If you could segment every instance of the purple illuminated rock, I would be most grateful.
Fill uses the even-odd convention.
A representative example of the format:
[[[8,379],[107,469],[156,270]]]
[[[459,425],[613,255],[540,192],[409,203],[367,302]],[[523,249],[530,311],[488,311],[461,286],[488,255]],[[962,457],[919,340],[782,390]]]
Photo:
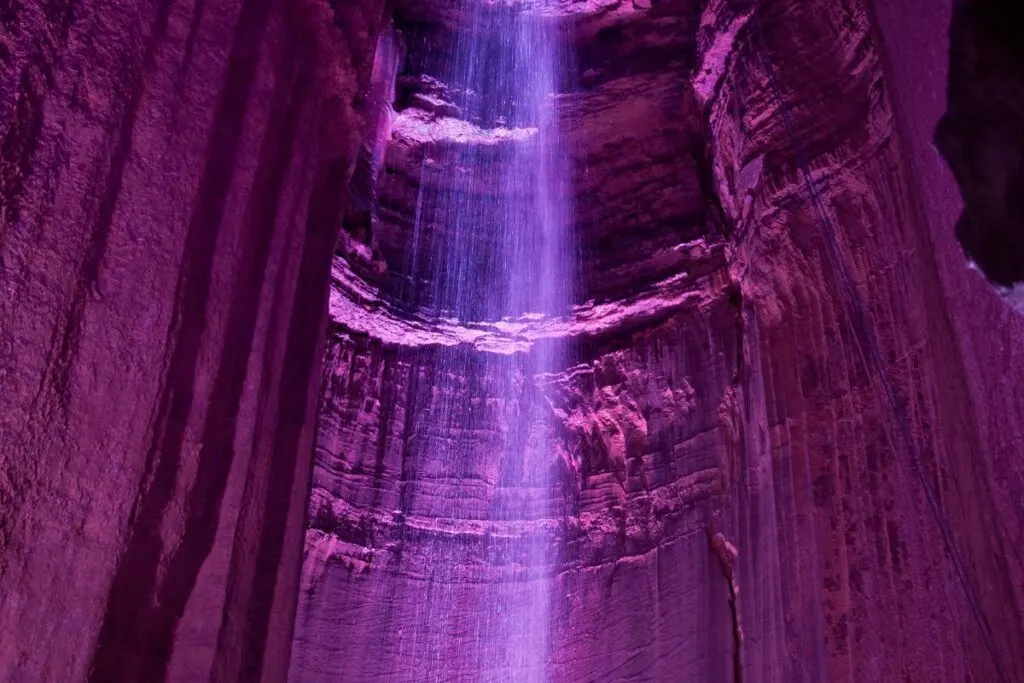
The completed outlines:
[[[1024,572],[1014,548],[1021,542],[1022,406],[1012,389],[1023,380],[1021,321],[966,266],[951,233],[959,208],[940,161],[921,141],[940,114],[941,76],[921,74],[943,50],[943,20],[916,22],[925,10],[878,9],[877,25],[864,1],[671,3],[626,13],[576,17],[579,84],[556,99],[578,170],[576,231],[584,245],[583,294],[569,318],[479,325],[400,314],[380,306],[388,280],[361,281],[357,259],[335,265],[332,319],[292,681],[486,679],[467,649],[431,650],[431,630],[457,633],[485,617],[484,593],[515,579],[485,551],[488,538],[545,539],[553,580],[547,674],[554,680],[736,680],[755,681],[1020,679]],[[379,243],[390,273],[399,273],[407,256],[418,188],[441,177],[422,170],[438,145],[464,129],[458,144],[495,144],[495,135],[458,120],[458,113],[412,98],[387,151]],[[546,520],[491,520],[492,501],[505,497],[499,453],[510,406],[533,405],[540,397],[558,431],[558,446],[546,455],[556,476]],[[428,587],[439,539],[467,538],[464,553],[443,561],[467,567],[467,578],[451,589],[463,610],[429,623],[415,607]],[[552,336],[566,340],[574,359],[558,372],[528,378],[520,396],[493,392],[503,354],[527,354]],[[490,406],[471,428],[430,422],[440,396],[424,399],[423,387],[432,387],[459,406]],[[465,443],[469,456],[458,466],[430,460],[424,434]],[[433,374],[449,352],[479,358],[472,378]],[[461,499],[454,519],[437,503]],[[341,624],[346,638],[323,637]]]
[[[135,2],[71,1],[5,3],[0,19],[0,522],[0,681],[281,681],[287,666],[297,586],[331,255],[340,223],[337,187],[345,184],[361,130],[353,105],[381,17],[377,2],[346,3],[340,13],[319,0],[231,0]]]
[[[452,104],[451,85],[406,63],[377,192],[379,216],[335,240],[351,220],[350,178],[365,131],[383,135],[370,77],[384,5],[370,0],[213,0],[181,2],[16,2],[0,17],[0,681],[484,681],[489,674],[469,652],[500,659],[506,644],[470,630],[524,582],[550,582],[545,675],[553,681],[1024,681],[1024,349],[1024,322],[965,261],[954,227],[967,204],[959,239],[994,281],[1009,283],[1016,216],[1012,151],[1021,143],[1010,54],[976,36],[984,3],[847,0],[552,2],[549,19],[566,22],[577,62],[553,102],[570,145],[577,212],[572,227],[583,245],[579,298],[567,316],[484,323],[433,318],[393,304],[410,248],[419,187],[445,181],[431,164],[451,163],[465,146],[489,146],[493,164],[530,129],[478,126]],[[402,0],[395,5],[397,26],[435,46],[465,18],[450,0]],[[499,455],[522,437],[524,460],[549,469],[551,486],[511,486],[520,463]],[[549,373],[528,374],[527,359],[555,340],[571,348],[570,359]],[[444,591],[451,610],[429,620],[418,609],[430,591]],[[529,519],[495,515],[515,498],[549,511]],[[436,456],[457,440],[467,456],[454,462]],[[931,145],[942,116],[939,144],[954,174]],[[425,225],[424,245],[447,226]],[[445,369],[456,353],[467,373]],[[519,435],[523,411],[536,416]]]

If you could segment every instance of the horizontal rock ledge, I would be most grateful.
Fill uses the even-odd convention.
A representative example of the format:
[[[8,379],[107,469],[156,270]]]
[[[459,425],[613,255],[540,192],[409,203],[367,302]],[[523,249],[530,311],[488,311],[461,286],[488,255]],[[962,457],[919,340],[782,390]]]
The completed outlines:
[[[408,347],[465,345],[486,353],[508,354],[528,352],[538,341],[587,337],[606,337],[646,324],[684,309],[698,308],[721,295],[727,283],[726,273],[720,270],[704,278],[710,282],[695,281],[684,272],[661,281],[644,293],[618,301],[576,305],[567,317],[527,316],[512,320],[462,323],[450,318],[427,317],[420,314],[402,314],[380,298],[377,290],[354,274],[346,261],[336,258],[333,268],[333,280],[330,299],[330,315],[336,329],[368,336],[387,345]],[[709,260],[724,262],[726,245],[697,241],[675,246],[676,250],[687,252],[694,262]]]

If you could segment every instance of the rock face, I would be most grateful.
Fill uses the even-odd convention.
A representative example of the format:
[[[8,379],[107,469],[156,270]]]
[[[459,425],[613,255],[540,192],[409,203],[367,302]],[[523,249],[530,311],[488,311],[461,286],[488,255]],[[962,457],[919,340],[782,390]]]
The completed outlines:
[[[929,81],[908,79],[909,64],[932,69],[903,42],[919,28],[894,9],[880,10],[875,24],[871,7],[835,2],[826,9],[776,3],[759,8],[711,106],[720,177],[742,178],[742,168],[763,155],[762,178],[745,220],[737,222],[738,250],[732,268],[743,289],[748,335],[749,386],[743,395],[762,396],[769,462],[748,519],[776,518],[775,528],[739,523],[741,611],[748,648],[743,654],[752,676],[798,680],[929,679],[1020,680],[1022,566],[1019,559],[1021,445],[1017,423],[1021,405],[990,372],[977,370],[978,358],[1001,357],[1010,378],[1020,373],[1020,341],[1011,332],[1019,324],[977,277],[959,293],[946,282],[971,276],[947,235],[957,213],[927,216],[915,169],[937,161],[921,143],[919,127],[938,113],[918,119],[918,88]],[[780,558],[761,565],[742,561],[744,548]],[[1016,423],[998,436],[987,426],[992,420]],[[961,310],[982,301],[989,317]],[[958,653],[952,661],[935,658],[935,648]],[[977,316],[965,326],[950,323],[953,316]],[[746,626],[772,624],[760,638]],[[968,347],[982,329],[989,330],[985,341]]]
[[[347,181],[361,127],[354,108],[381,18],[381,4],[357,1],[335,9],[318,0],[117,1],[6,2],[0,15],[0,431],[0,681],[281,681],[286,671],[297,588],[331,255],[340,224],[338,188]]]
[[[965,263],[951,231],[959,212],[956,189],[928,140],[942,109],[945,18],[908,3],[724,1],[543,5],[571,33],[579,63],[555,101],[573,152],[583,273],[576,308],[567,318],[503,326],[440,321],[396,303],[422,188],[430,187],[450,136],[470,145],[490,142],[454,106],[417,46],[436,46],[460,26],[459,9],[444,3],[399,3],[395,22],[410,40],[380,186],[380,219],[373,234],[347,238],[334,270],[330,328],[291,680],[490,680],[476,662],[481,644],[463,631],[493,607],[483,597],[523,579],[551,583],[545,675],[552,680],[866,681],[1024,681],[1024,567],[1017,549],[1021,543],[1024,406],[1012,390],[1024,381],[1021,321]],[[545,519],[493,519],[494,501],[517,493],[503,476],[510,413],[539,407],[559,441],[548,457],[556,478]],[[568,344],[572,358],[557,372],[529,377],[511,392],[494,381],[509,362],[528,368],[530,355],[554,337]],[[518,575],[495,547],[512,539],[545,549],[550,562],[540,574]],[[458,464],[431,460],[431,440],[459,440],[473,456]],[[417,607],[435,590],[449,591],[452,612],[428,623]],[[454,353],[473,362],[465,377],[440,372]],[[440,421],[436,416],[448,401],[464,408]],[[459,548],[439,562],[436,547]]]
[[[461,3],[448,0],[261,0],[70,0],[14,3],[0,10],[0,667],[0,681],[483,681],[496,675],[478,664],[529,633],[472,632],[525,583],[544,583],[547,601],[542,676],[553,681],[1024,681],[1024,337],[1024,321],[965,260],[960,243],[997,286],[1020,281],[1016,150],[1023,139],[1012,80],[1013,45],[978,38],[997,12],[993,3],[847,0],[530,0],[520,3],[559,25],[576,60],[552,101],[570,150],[581,271],[573,309],[563,317],[483,322],[431,318],[405,274],[423,188],[436,188],[463,146],[495,145],[494,123],[464,119],[438,69],[444,46],[466,29]],[[553,372],[530,373],[532,358],[557,342],[570,351]],[[403,66],[372,58],[379,32]],[[543,515],[498,515],[522,497]],[[521,478],[530,462],[551,473],[550,485]],[[439,459],[441,445],[457,441],[465,458]],[[421,223],[425,249],[446,227]],[[507,127],[492,160],[522,132]],[[425,619],[424,602],[449,608]],[[523,549],[547,559],[532,567]]]

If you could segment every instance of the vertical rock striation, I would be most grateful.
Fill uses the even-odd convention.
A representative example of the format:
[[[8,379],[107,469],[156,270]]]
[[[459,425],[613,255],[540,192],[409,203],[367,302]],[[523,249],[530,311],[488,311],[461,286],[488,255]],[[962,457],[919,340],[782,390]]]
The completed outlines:
[[[0,20],[0,507],[0,681],[281,681],[287,663],[298,578],[331,255],[340,223],[340,197],[358,145],[357,96],[381,21],[381,5],[364,1],[335,8],[317,0],[221,0],[120,2],[70,0],[5,4]]]
[[[1018,653],[1024,645],[1024,567],[1020,562],[1022,446],[1019,435],[1022,404],[1005,390],[1021,381],[1019,321],[965,266],[951,235],[957,212],[955,194],[926,141],[937,117],[933,56],[941,55],[941,21],[889,3],[876,18],[869,3],[800,3],[780,1],[758,4],[739,35],[710,106],[716,181],[735,225],[734,277],[741,287],[747,343],[737,423],[756,432],[741,439],[735,453],[741,474],[732,529],[722,526],[738,547],[746,676],[752,680],[1020,680],[1024,675]],[[727,28],[747,9],[722,7],[715,24]],[[978,365],[997,358],[1004,376]],[[751,166],[760,178],[750,184]]]

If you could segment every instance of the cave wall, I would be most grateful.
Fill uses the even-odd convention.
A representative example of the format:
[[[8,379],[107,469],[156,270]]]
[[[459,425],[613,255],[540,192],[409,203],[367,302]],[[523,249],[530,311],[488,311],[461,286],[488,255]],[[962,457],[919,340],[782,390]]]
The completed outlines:
[[[975,425],[977,441],[972,445],[968,475],[984,477],[990,487],[992,511],[1006,534],[1010,577],[1017,587],[1024,585],[1021,549],[1024,538],[1024,516],[1020,504],[1024,472],[1021,459],[1024,452],[1024,397],[1018,389],[1024,381],[1024,319],[1016,302],[997,286],[995,290],[977,269],[965,267],[962,239],[950,226],[959,225],[968,209],[959,198],[970,196],[976,203],[984,197],[956,180],[955,162],[937,141],[942,121],[952,109],[967,107],[982,116],[983,101],[947,87],[946,62],[913,56],[945,55],[951,35],[974,46],[1002,51],[1000,42],[986,43],[979,25],[964,22],[965,3],[946,4],[923,25],[918,22],[915,3],[906,3],[903,8],[875,7],[888,55],[887,68],[897,106],[908,169],[920,195],[918,219],[929,237],[937,262],[941,291],[949,316],[948,338],[960,357],[966,372],[963,388],[954,399]],[[989,138],[985,124],[966,128],[982,140],[949,135],[949,141],[972,146],[1009,146],[1018,137],[1012,136],[1000,143]],[[1012,100],[1016,81],[1024,75],[1011,61],[993,74],[1005,80],[1002,99]],[[957,63],[958,51],[950,49],[949,67],[960,72],[956,78],[966,86],[971,80],[970,63]],[[1006,103],[992,103],[993,114],[1014,126],[1024,125],[1024,121],[1011,122]],[[1020,223],[1001,223],[991,229],[1020,230]],[[999,200],[1013,203],[1019,195],[1008,191]],[[954,108],[953,98],[963,96]]]
[[[949,324],[945,340],[964,365],[961,382],[950,396],[951,410],[961,411],[970,425],[961,457],[948,461],[947,499],[959,518],[958,536],[973,564],[998,650],[1010,660],[1008,680],[1022,679],[1019,656],[1024,635],[1024,556],[1020,551],[1024,538],[1024,399],[1017,388],[1024,382],[1024,324],[1019,299],[1000,285],[995,273],[983,265],[991,282],[975,268],[966,268],[965,259],[983,261],[975,248],[979,242],[964,231],[995,231],[1010,245],[1020,243],[1021,223],[1015,219],[1014,163],[977,165],[950,151],[961,146],[984,154],[1020,148],[1019,83],[1024,71],[1019,49],[1004,33],[1010,22],[997,27],[989,21],[976,21],[975,12],[998,20],[1002,12],[997,3],[950,3],[927,13],[928,21],[921,23],[916,2],[898,8],[876,3],[875,12],[887,54],[887,76],[892,85],[908,171],[920,195],[915,218],[929,238],[937,263],[941,295],[947,306]],[[994,129],[1007,133],[1001,140],[991,135],[989,116],[1002,123]],[[981,52],[981,59],[964,60],[963,52]],[[1003,190],[997,197],[988,192],[989,187]],[[949,53],[948,60],[929,58]],[[944,122],[955,128],[942,133]],[[989,220],[992,210],[1001,220]]]
[[[548,582],[550,624],[519,626],[549,631],[544,676],[555,680],[731,680],[733,630],[727,581],[706,535],[707,521],[722,511],[724,440],[719,407],[730,389],[739,356],[739,312],[729,295],[724,244],[698,176],[705,145],[692,87],[678,76],[692,71],[700,9],[696,3],[670,3],[655,18],[629,4],[609,3],[604,11],[589,5],[571,34],[577,59],[554,105],[573,165],[573,189],[578,208],[570,228],[584,247],[579,286],[587,298],[550,330],[529,328],[512,335],[493,325],[441,320],[397,304],[417,216],[430,216],[431,195],[420,192],[446,180],[431,167],[468,157],[465,146],[493,144],[486,130],[456,118],[444,92],[461,84],[438,83],[436,73],[418,73],[416,44],[443,45],[459,20],[441,9],[429,25],[410,21],[431,16],[419,2],[398,7],[411,51],[399,80],[399,101],[379,183],[380,214],[373,240],[345,237],[335,264],[323,397],[290,681],[393,680],[509,680],[507,672],[491,670],[508,641],[488,635],[488,614],[513,600],[520,580]],[[556,478],[552,487],[537,491],[511,481],[518,438],[527,442],[525,458],[540,457]],[[510,367],[521,373],[551,337],[568,344],[570,358],[545,376],[518,375],[511,392],[505,385]],[[550,514],[539,519],[495,518],[503,499],[519,495],[546,497]],[[515,553],[542,546],[549,564],[531,573]],[[538,452],[529,446],[544,429],[554,429],[555,448]],[[539,413],[526,436],[517,433],[518,415]],[[421,226],[425,246],[444,225]],[[473,181],[481,172],[466,176],[472,192],[495,191]],[[425,617],[424,603],[451,605]],[[460,454],[456,462],[442,456],[455,443]],[[502,163],[499,152],[483,157]]]
[[[139,1],[6,2],[0,13],[0,442],[0,681],[282,680],[287,665],[298,579],[331,256],[340,222],[340,203],[361,128],[356,109],[382,15],[381,3],[257,0]]]
[[[969,271],[952,234],[958,212],[957,195],[928,140],[942,104],[941,71],[925,73],[943,62],[943,18],[903,4],[877,9],[859,1],[823,4],[775,2],[762,5],[745,26],[711,107],[716,173],[725,195],[745,189],[742,169],[757,159],[761,176],[744,207],[733,201],[738,238],[733,270],[743,290],[748,362],[743,425],[764,424],[759,449],[739,448],[738,457],[760,466],[739,468],[749,479],[737,492],[736,534],[740,563],[745,669],[755,680],[1020,680],[1024,570],[1020,560],[1021,485],[1020,400],[1006,393],[1021,373],[1019,320],[977,273]]]
[[[480,584],[506,585],[509,569],[494,563],[496,536],[548,544],[552,598],[548,670],[555,680],[1024,680],[1024,565],[1021,561],[1024,476],[1024,322],[965,261],[953,229],[962,208],[956,183],[930,142],[946,102],[949,4],[766,1],[554,3],[574,21],[580,57],[576,85],[558,99],[576,163],[584,290],[575,313],[554,327],[518,338],[483,328],[442,327],[386,306],[389,270],[407,247],[420,162],[432,150],[396,128],[382,169],[380,230],[364,245],[346,236],[332,264],[348,180],[365,124],[360,116],[382,4],[265,0],[119,3],[79,0],[50,4],[14,3],[0,11],[0,598],[0,680],[284,680],[417,680],[437,668],[436,654],[408,649],[426,636],[411,607],[427,588],[432,540],[458,536],[464,575],[446,576],[460,606],[483,611]],[[495,445],[509,439],[508,411],[546,409],[558,433],[551,518],[528,525],[487,519],[488,502],[507,494]],[[558,373],[527,379],[512,397],[490,382],[500,365],[522,363],[545,336],[562,335],[574,352]],[[433,387],[456,397],[478,430],[449,423],[429,434]],[[477,456],[448,470],[429,460],[429,439],[466,439]],[[454,4],[398,2],[406,19],[458,25]],[[438,376],[434,370],[446,353],[476,357],[474,376]],[[480,680],[457,640],[444,661],[455,678]],[[439,519],[437,504],[456,495],[469,500],[463,520]],[[988,186],[971,175],[995,167],[967,164],[958,171],[965,195]],[[388,638],[382,622],[406,630],[406,640]],[[954,113],[971,122],[969,95]]]
[[[459,648],[440,654],[414,648],[430,627],[459,631],[460,620],[422,625],[409,603],[428,590],[432,542],[445,534],[465,539],[458,562],[473,568],[472,579],[455,585],[460,605],[480,611],[479,583],[509,581],[485,550],[498,533],[547,538],[553,581],[548,673],[554,680],[718,680],[722,681],[1019,680],[1024,616],[1020,439],[1020,321],[977,272],[969,271],[952,232],[960,209],[956,189],[929,141],[942,108],[945,16],[905,3],[720,0],[702,3],[588,3],[576,9],[580,88],[562,94],[567,135],[575,138],[580,238],[585,247],[580,308],[556,330],[574,351],[571,362],[553,376],[530,378],[522,396],[498,396],[485,380],[497,354],[530,353],[529,346],[480,329],[441,328],[386,306],[387,277],[364,281],[359,248],[336,262],[322,408],[291,680],[358,680],[377,675],[400,681],[445,672],[456,680],[481,679]],[[560,436],[549,528],[489,521],[487,501],[503,494],[494,442],[503,435],[501,401],[526,402],[544,396]],[[402,262],[427,146],[403,135],[400,121],[386,154],[376,272]],[[421,439],[432,428],[434,438],[463,439],[477,456],[460,469],[429,462]],[[457,405],[491,407],[460,422],[428,424],[434,383],[457,396]],[[479,376],[437,378],[429,370],[444,353],[477,354]],[[469,500],[466,520],[441,519],[432,500]],[[675,189],[659,203],[644,192],[667,184]],[[444,3],[437,22],[458,23]]]
[[[547,675],[554,680],[606,680],[632,676],[671,681],[683,670],[698,680],[725,681],[732,671],[727,587],[705,537],[704,523],[721,504],[719,404],[732,379],[736,356],[736,311],[725,297],[691,290],[674,301],[645,301],[648,310],[620,326],[579,327],[571,340],[583,348],[573,365],[545,378],[528,377],[518,394],[501,391],[507,350],[484,351],[445,340],[408,343],[413,334],[382,338],[333,320],[320,428],[291,680],[490,680],[480,649],[503,647],[505,642],[476,643],[471,625],[484,622],[502,588],[515,591],[514,568],[499,560],[501,544],[544,547],[550,562],[551,639]],[[547,418],[553,405],[565,422],[556,424],[558,448],[568,459],[551,463],[558,474],[557,488],[547,491],[554,516],[537,522],[491,519],[495,502],[516,488],[502,483],[503,454],[517,435],[511,416],[539,405]],[[452,613],[425,622],[418,608],[433,590],[451,590]],[[448,353],[477,357],[468,376],[448,376],[437,369]],[[448,438],[470,444],[456,466],[429,457]],[[448,651],[436,652],[425,645],[436,631],[451,634]],[[447,514],[453,500],[458,500],[457,515]],[[449,404],[456,413],[440,422]],[[435,553],[446,548],[440,564]]]

